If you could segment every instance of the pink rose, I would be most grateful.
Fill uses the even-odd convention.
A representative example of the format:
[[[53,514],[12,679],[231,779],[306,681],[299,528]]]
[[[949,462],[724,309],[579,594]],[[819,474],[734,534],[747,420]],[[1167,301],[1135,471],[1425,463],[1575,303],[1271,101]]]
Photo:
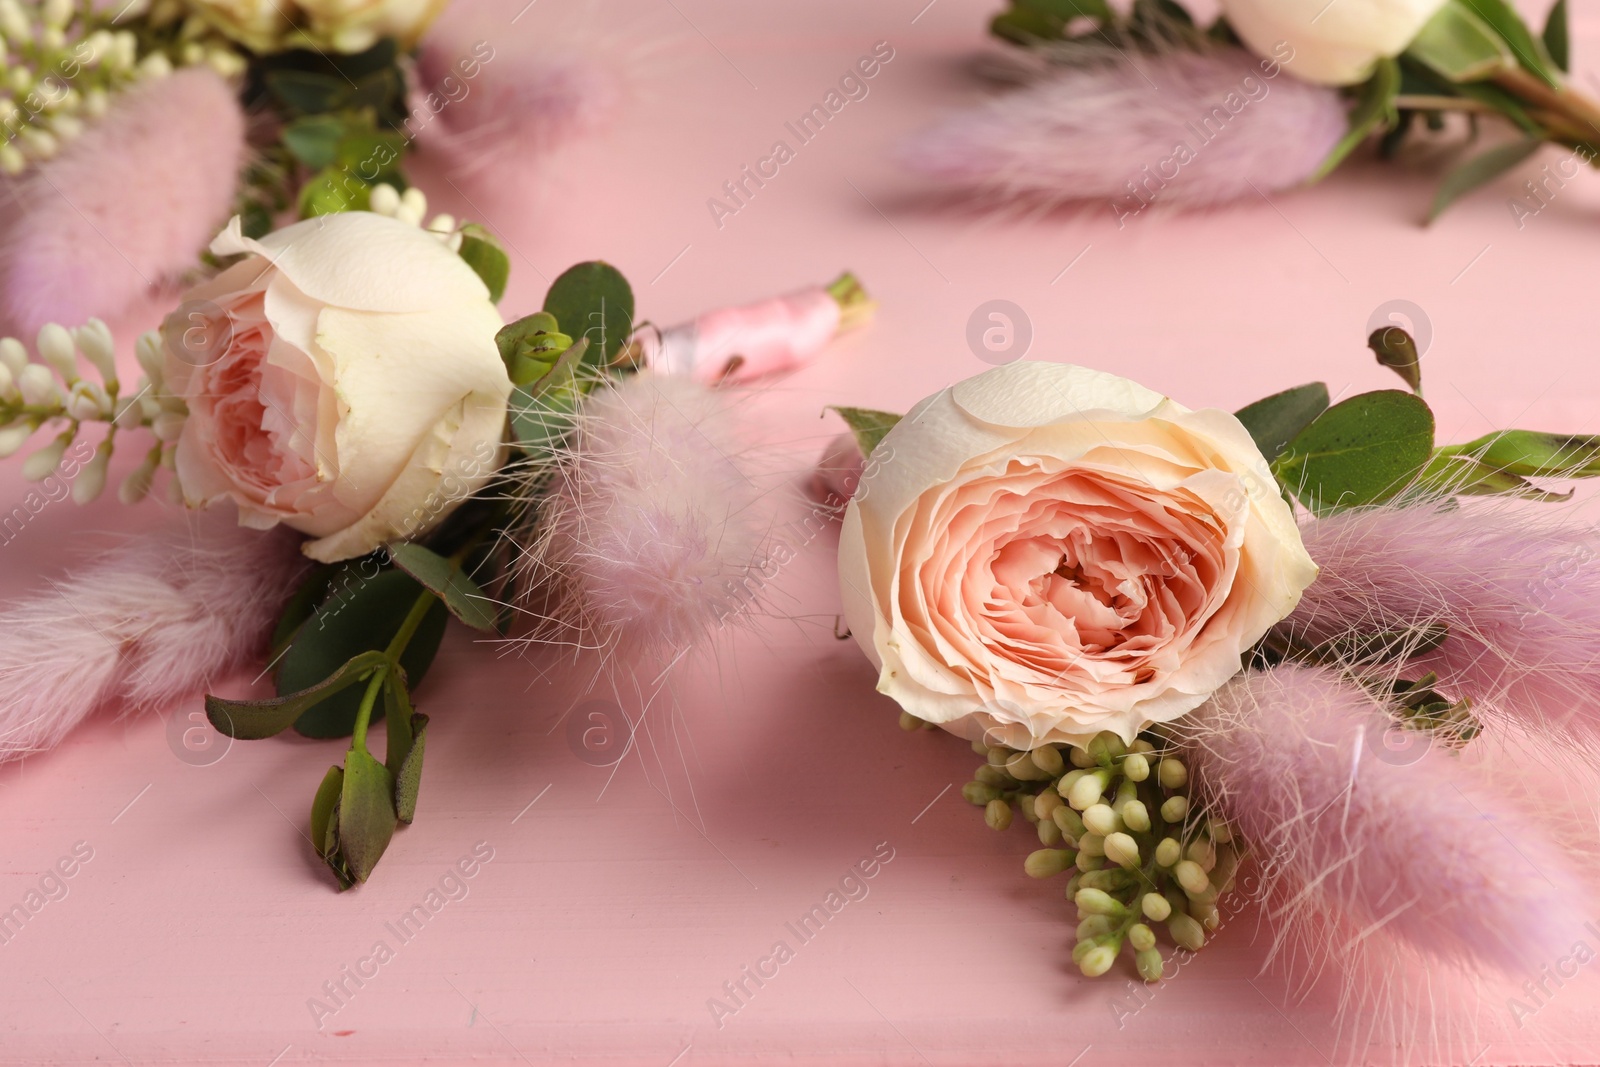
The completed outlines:
[[[241,523],[265,529],[281,522],[316,538],[304,547],[310,557],[328,562],[363,555],[391,540],[415,537],[448,514],[491,476],[498,464],[510,385],[494,339],[503,322],[479,277],[435,236],[406,223],[361,211],[306,220],[256,241],[241,236],[238,219],[210,246],[215,254],[250,256],[187,294],[183,305],[163,323],[164,392],[181,397],[189,410],[176,447],[176,473],[186,500],[197,508],[227,498],[237,504]]]
[[[1265,461],[1239,421],[1220,411],[1190,411],[1126,379],[1078,367],[1020,361],[969,379],[922,402],[884,438],[893,460],[874,464],[848,510],[841,534],[840,567],[846,617],[857,640],[880,670],[878,688],[916,716],[970,737],[1027,750],[1045,743],[1085,744],[1103,730],[1130,740],[1148,724],[1175,720],[1198,706],[1241,669],[1241,654],[1291,611],[1317,572]]]

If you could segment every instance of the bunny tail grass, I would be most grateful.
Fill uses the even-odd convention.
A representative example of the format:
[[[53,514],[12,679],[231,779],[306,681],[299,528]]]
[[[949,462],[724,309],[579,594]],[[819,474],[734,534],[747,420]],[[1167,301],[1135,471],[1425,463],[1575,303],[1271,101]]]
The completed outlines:
[[[683,378],[645,372],[597,389],[584,402],[571,448],[558,465],[553,487],[538,509],[536,528],[519,562],[519,588],[531,588],[543,599],[528,641],[600,649],[607,659],[675,660],[729,622],[738,620],[763,594],[764,545],[774,522],[773,502],[736,411],[737,395]]]
[[[107,551],[31,595],[13,600],[0,615],[0,720],[0,759],[14,758],[55,746],[90,713],[103,708],[124,712],[158,709],[199,692],[217,676],[261,653],[275,619],[308,564],[298,550],[299,538],[286,531],[261,532],[210,519],[159,535],[141,535]]]
[[[1545,519],[1525,506],[1471,502],[1452,511],[1426,507],[1383,508],[1353,512],[1313,522],[1304,528],[1305,544],[1322,571],[1284,626],[1304,639],[1319,641],[1347,634],[1395,631],[1442,624],[1449,632],[1442,646],[1421,661],[1454,696],[1470,698],[1479,717],[1509,721],[1549,738],[1594,740],[1600,733],[1600,531],[1590,524]]]
[[[1121,218],[1153,202],[1204,207],[1292,187],[1309,179],[1347,131],[1346,111],[1338,92],[1281,75],[1266,79],[1259,62],[1239,49],[1221,48],[1204,52],[1181,49],[1047,71],[1030,84],[951,117],[913,137],[902,149],[904,163],[956,191],[993,199],[1050,202],[1110,200]]]
[[[1469,968],[1487,965],[1521,976],[1566,952],[1584,929],[1585,899],[1580,880],[1535,819],[1522,817],[1498,790],[1486,789],[1445,746],[1413,733],[1410,747],[1385,744],[1389,712],[1334,669],[1288,665],[1236,677],[1185,723],[1185,736],[1200,793],[1249,843],[1270,885],[1265,900],[1281,943],[1298,927],[1339,919],[1345,933],[1324,946],[1334,956],[1355,951],[1374,933]]]
[[[18,209],[0,252],[0,306],[12,328],[30,336],[48,321],[74,325],[93,317],[111,318],[121,313],[151,287],[170,281],[199,264],[198,256],[227,216],[246,154],[245,118],[230,86],[214,72],[197,66],[136,87],[117,98],[105,115],[20,182]]]

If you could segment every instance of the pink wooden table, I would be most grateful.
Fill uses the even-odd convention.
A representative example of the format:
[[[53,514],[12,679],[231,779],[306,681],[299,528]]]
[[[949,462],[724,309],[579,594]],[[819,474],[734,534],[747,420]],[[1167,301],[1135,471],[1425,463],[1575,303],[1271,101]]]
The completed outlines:
[[[1153,989],[1079,978],[1069,960],[1071,912],[1056,888],[1021,876],[1028,828],[992,834],[958,794],[975,761],[954,738],[902,734],[855,646],[836,640],[830,530],[779,577],[766,623],[673,674],[620,765],[596,766],[569,743],[563,717],[586,693],[571,664],[498,659],[454,633],[420,696],[434,723],[418,822],[398,836],[371,885],[337,896],[301,834],[311,793],[339,747],[286,738],[196,756],[180,743],[196,704],[165,718],[95,721],[57,751],[0,768],[0,909],[20,901],[62,857],[79,856],[65,890],[0,947],[0,1063],[605,1063],[687,1067],[718,1063],[1029,1064],[1394,1062],[1398,1052],[1381,1019],[1338,1017],[1332,980],[1301,994],[1270,968],[1248,907],[1176,978]],[[988,299],[1013,300],[1032,321],[1031,358],[1077,361],[1121,372],[1193,404],[1230,406],[1315,377],[1354,390],[1391,384],[1362,346],[1370,315],[1389,301],[1410,300],[1432,324],[1426,381],[1446,434],[1458,440],[1510,423],[1591,432],[1600,421],[1592,267],[1600,253],[1600,184],[1585,173],[1519,231],[1507,204],[1516,181],[1466,202],[1429,231],[1418,226],[1431,178],[1357,168],[1316,189],[1203,217],[1142,216],[1120,231],[1104,208],[1045,217],[933,212],[885,158],[894,137],[971,93],[957,60],[977,42],[992,0],[771,3],[639,0],[633,43],[668,35],[671,45],[643,59],[631,110],[616,132],[574,152],[530,193],[434,203],[500,229],[517,253],[508,310],[534,306],[547,279],[576,259],[607,257],[635,279],[642,313],[661,321],[856,270],[883,304],[877,323],[759,403],[800,475],[835,427],[819,415],[833,401],[902,410],[930,390],[985,368],[965,341],[968,316]],[[1434,975],[1436,995],[1457,998],[1457,1013],[1423,1062],[1600,1063],[1600,985],[1586,972],[1518,1028],[1497,985],[1463,990]],[[182,520],[104,500],[87,509],[52,504],[0,551],[0,590],[32,589],[107,532]],[[895,50],[863,99],[850,105],[720,228],[706,205],[880,40]],[[876,848],[875,876],[808,941],[790,928]],[[1600,11],[1577,4],[1580,58],[1600,47]],[[780,942],[794,952],[759,988],[745,978]],[[498,41],[537,31],[541,9],[510,26],[508,6]],[[710,1005],[741,979],[750,993],[732,1013]],[[6,508],[24,492],[9,463],[0,492]],[[400,919],[432,902],[426,923]]]

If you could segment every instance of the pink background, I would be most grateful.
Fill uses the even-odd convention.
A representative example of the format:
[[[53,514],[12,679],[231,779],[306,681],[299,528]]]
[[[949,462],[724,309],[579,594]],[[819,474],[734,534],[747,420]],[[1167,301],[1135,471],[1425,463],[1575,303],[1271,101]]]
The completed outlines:
[[[582,665],[497,657],[454,630],[418,701],[434,718],[418,823],[398,835],[371,885],[338,896],[301,835],[312,791],[342,746],[293,739],[237,744],[211,766],[176,758],[167,718],[97,719],[57,751],[0,768],[0,908],[11,906],[81,840],[94,856],[0,954],[0,1063],[595,1062],[667,1067],[736,1062],[1019,1064],[1394,1062],[1551,1063],[1600,1063],[1598,984],[1586,973],[1519,1029],[1505,1010],[1506,988],[1433,981],[1456,1005],[1432,1043],[1365,1014],[1338,1017],[1336,975],[1303,995],[1283,970],[1262,969],[1267,946],[1248,907],[1177,978],[1136,996],[1126,974],[1087,983],[1070,964],[1072,916],[1059,888],[1021,875],[1032,829],[993,834],[958,795],[977,760],[951,737],[902,734],[854,644],[836,641],[830,530],[781,575],[762,625],[676,671],[648,709],[634,749],[613,769],[576,759],[563,717],[588,690]],[[835,428],[821,410],[835,401],[902,410],[929,391],[984,369],[964,340],[968,316],[995,297],[1021,305],[1035,330],[1028,358],[1082,362],[1128,375],[1193,405],[1234,407],[1271,391],[1321,377],[1337,392],[1392,385],[1363,347],[1370,315],[1393,299],[1422,307],[1434,333],[1424,372],[1444,439],[1462,440],[1509,424],[1566,431],[1600,430],[1600,362],[1594,358],[1592,265],[1600,246],[1600,186],[1586,173],[1520,231],[1507,206],[1518,182],[1505,180],[1426,229],[1419,225],[1435,176],[1426,165],[1356,164],[1319,187],[1202,216],[1147,213],[1119,231],[1104,206],[1051,214],[934,210],[886,153],[901,134],[977,92],[959,63],[979,43],[992,0],[769,3],[641,0],[590,19],[632,78],[631,100],[613,132],[566,154],[523,190],[435,195],[434,205],[494,226],[516,250],[508,312],[536,306],[548,279],[577,259],[608,258],[634,279],[642,315],[662,322],[856,270],[882,305],[876,322],[775,392],[753,398],[799,478]],[[151,504],[131,512],[108,497],[90,507],[53,504],[0,552],[0,589],[32,590],[112,532],[184,520]],[[720,229],[705,204],[881,40],[896,52],[870,88]],[[786,929],[882,841],[894,857],[814,940],[802,945]],[[480,841],[494,858],[407,944],[386,929]],[[720,1028],[706,1004],[782,938],[796,955]],[[382,939],[396,952],[320,1029],[307,1002]],[[487,38],[513,56],[550,20],[572,19],[548,0],[511,26],[518,3],[492,10]],[[1600,11],[1576,5],[1579,61],[1600,45]],[[23,495],[13,462],[0,471],[4,507]],[[180,734],[199,702],[176,709]]]

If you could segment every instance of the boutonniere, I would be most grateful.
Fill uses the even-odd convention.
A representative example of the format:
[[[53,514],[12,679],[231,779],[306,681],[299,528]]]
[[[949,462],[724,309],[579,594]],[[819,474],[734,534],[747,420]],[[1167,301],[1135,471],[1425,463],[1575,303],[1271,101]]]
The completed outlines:
[[[1025,819],[1039,846],[1022,865],[1032,877],[1057,879],[1077,920],[1072,958],[1086,976],[1108,974],[1125,952],[1138,975],[1152,983],[1215,935],[1241,898],[1263,901],[1277,941],[1418,952],[1472,967],[1536,970],[1569,949],[1584,928],[1586,889],[1576,856],[1550,833],[1547,813],[1519,805],[1499,763],[1491,776],[1459,757],[1487,733],[1506,732],[1557,747],[1600,730],[1598,535],[1589,523],[1526,513],[1558,496],[1540,481],[1600,476],[1600,438],[1508,430],[1462,444],[1439,444],[1408,336],[1390,329],[1373,335],[1373,348],[1410,386],[1331,401],[1321,382],[1290,389],[1237,411],[1193,410],[1127,379],[1081,367],[1017,361],[940,391],[904,415],[841,408],[859,447],[852,463],[834,450],[825,480],[850,499],[840,535],[839,568],[845,618],[907,730],[938,727],[969,740],[983,762],[962,792],[996,831]]]
[[[1549,144],[1567,151],[1509,210],[1520,226],[1595,158],[1600,104],[1575,88],[1568,78],[1570,43],[1566,0],[1556,4],[1538,33],[1504,0],[1385,0],[1357,5],[1305,0],[1224,0],[1217,20],[1205,26],[1173,0],[1140,0],[1125,12],[1098,0],[1014,0],[991,24],[996,37],[1019,48],[1019,60],[995,71],[1011,87],[981,107],[951,117],[913,138],[904,153],[910,165],[955,190],[990,198],[1105,204],[1121,228],[1155,204],[1200,207],[1259,197],[1321,180],[1369,141],[1388,159],[1413,142],[1445,146],[1456,155],[1427,212],[1430,222],[1461,197],[1505,175]]]

